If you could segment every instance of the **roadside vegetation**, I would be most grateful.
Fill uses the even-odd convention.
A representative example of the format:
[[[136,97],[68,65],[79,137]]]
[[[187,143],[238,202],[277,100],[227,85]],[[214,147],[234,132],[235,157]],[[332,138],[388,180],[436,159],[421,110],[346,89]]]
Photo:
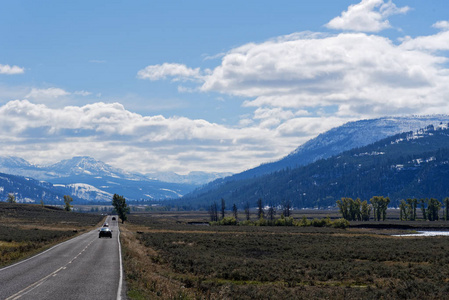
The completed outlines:
[[[49,206],[25,204],[7,203],[0,202],[0,266],[4,266],[41,251],[59,242],[61,242],[81,232],[83,232],[101,223],[104,217],[100,215],[84,214],[64,211],[64,210]]]
[[[306,299],[442,299],[449,291],[449,248],[446,237],[398,237],[390,235],[405,232],[402,228],[416,229],[430,227],[449,228],[447,221],[426,222],[422,221],[405,222],[399,220],[399,210],[389,210],[385,221],[353,221],[348,229],[306,226],[209,226],[209,212],[157,212],[145,214],[130,214],[128,223],[122,227],[125,271],[130,299]],[[295,220],[302,220],[304,216],[309,221],[327,219],[335,220],[341,217],[338,210],[328,211],[293,211],[291,217]],[[237,214],[237,219],[245,221],[245,213]],[[251,221],[257,222],[256,212],[252,212]]]

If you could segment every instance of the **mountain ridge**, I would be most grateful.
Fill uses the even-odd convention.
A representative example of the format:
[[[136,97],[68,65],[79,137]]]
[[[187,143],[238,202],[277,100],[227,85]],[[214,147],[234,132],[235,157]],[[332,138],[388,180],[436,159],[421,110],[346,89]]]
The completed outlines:
[[[228,177],[229,180],[237,180],[267,174],[287,168],[293,168],[311,163],[319,159],[326,158],[351,149],[356,147],[365,146],[392,135],[404,132],[418,130],[432,124],[436,127],[440,122],[449,123],[449,115],[442,115],[407,116],[391,117],[385,117],[352,121],[331,129],[323,133],[301,145],[283,158],[277,161],[263,164],[259,166]]]
[[[206,207],[212,202],[222,198],[241,207],[248,201],[255,204],[257,199],[261,198],[266,203],[279,204],[288,199],[296,208],[326,208],[330,206],[335,206],[335,202],[342,197],[361,198],[367,200],[377,195],[389,196],[392,200],[391,205],[398,205],[400,198],[426,198],[430,197],[441,198],[449,196],[449,134],[448,123],[436,128],[432,125],[416,132],[411,131],[388,137],[367,146],[352,149],[326,159],[322,159],[302,167],[291,169],[284,169],[264,176],[236,181],[228,181],[214,190],[201,192],[197,190],[194,196],[187,196],[179,201],[190,203],[202,207]]]

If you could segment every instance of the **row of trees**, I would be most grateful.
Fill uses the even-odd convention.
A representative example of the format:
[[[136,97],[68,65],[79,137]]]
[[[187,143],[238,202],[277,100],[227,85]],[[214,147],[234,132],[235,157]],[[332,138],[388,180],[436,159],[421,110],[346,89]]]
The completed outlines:
[[[270,204],[266,213],[265,211],[262,200],[263,199],[259,198],[256,203],[257,209],[257,219],[262,219],[266,217],[271,221],[274,220],[277,213],[276,207]],[[219,209],[218,205],[215,201],[209,208],[210,221],[215,222],[220,220],[218,211]],[[282,202],[282,216],[287,217],[287,218],[291,216],[292,205],[290,200]],[[244,206],[244,212],[246,220],[249,221],[251,217],[250,210],[250,205],[247,201]],[[225,217],[226,204],[224,199],[222,197],[221,201],[221,205],[220,209],[221,219],[224,219]],[[233,216],[237,221],[238,217],[238,209],[236,204],[234,203],[232,207],[232,212]]]
[[[366,200],[362,201],[358,198],[355,200],[345,197],[336,202],[337,205],[343,218],[349,221],[369,221],[372,210],[375,221],[385,220],[388,206],[390,202],[389,197],[375,196],[370,199],[370,205]],[[419,204],[421,211],[423,220],[435,221],[439,220],[439,211],[444,206],[444,212],[443,217],[445,220],[449,220],[449,197],[446,197],[443,201],[443,203],[434,198],[419,199],[411,198],[405,200],[401,200],[399,205],[400,213],[400,220],[408,220],[413,221],[417,220],[417,209]]]
[[[435,221],[439,220],[439,213],[440,209],[444,206],[444,210],[443,217],[445,220],[449,220],[449,197],[446,197],[443,201],[443,203],[434,198],[427,199],[421,198],[422,199],[410,198],[405,200],[401,200],[399,207],[400,209],[400,220],[409,220],[413,221],[417,219],[417,208],[419,203],[423,220]]]
[[[362,201],[358,198],[355,200],[345,197],[337,201],[336,203],[341,213],[343,218],[349,221],[369,221],[372,210],[374,215],[374,220],[380,221],[386,219],[386,214],[388,206],[390,200],[388,197],[376,196],[370,199],[371,206],[366,200]]]

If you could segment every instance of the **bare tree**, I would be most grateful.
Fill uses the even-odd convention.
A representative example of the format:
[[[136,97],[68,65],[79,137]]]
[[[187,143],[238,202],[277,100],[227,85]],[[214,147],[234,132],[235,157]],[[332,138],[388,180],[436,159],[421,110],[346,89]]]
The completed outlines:
[[[262,200],[260,197],[257,202],[258,210],[258,218],[262,218],[264,217],[264,213]]]
[[[233,209],[232,207],[234,217],[237,221],[238,217],[238,210],[236,205],[234,202],[233,207]]]
[[[250,207],[249,202],[246,202],[244,210],[245,210],[246,220],[250,220]]]
[[[225,216],[225,201],[222,197],[221,202],[221,218],[223,219]]]

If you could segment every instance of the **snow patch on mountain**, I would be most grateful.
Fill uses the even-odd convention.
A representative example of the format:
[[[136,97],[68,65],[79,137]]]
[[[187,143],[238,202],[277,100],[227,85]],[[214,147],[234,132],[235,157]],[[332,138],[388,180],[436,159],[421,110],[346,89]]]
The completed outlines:
[[[83,183],[73,183],[75,184],[70,184],[66,185],[66,189],[67,187],[71,192],[71,194],[83,199],[90,201],[111,201],[111,200],[113,196],[112,194],[99,189],[91,185]]]

